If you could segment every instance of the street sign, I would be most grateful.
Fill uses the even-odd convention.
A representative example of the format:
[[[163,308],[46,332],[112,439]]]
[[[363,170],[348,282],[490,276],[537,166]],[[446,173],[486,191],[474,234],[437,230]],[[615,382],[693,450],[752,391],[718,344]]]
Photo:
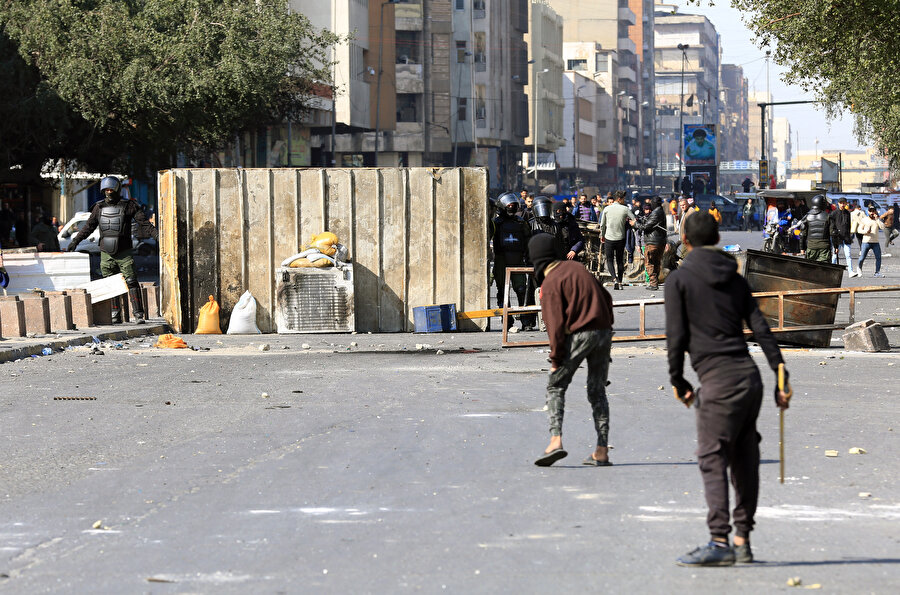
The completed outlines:
[[[761,188],[766,187],[766,182],[769,178],[768,164],[768,160],[764,159],[759,159],[759,187]]]

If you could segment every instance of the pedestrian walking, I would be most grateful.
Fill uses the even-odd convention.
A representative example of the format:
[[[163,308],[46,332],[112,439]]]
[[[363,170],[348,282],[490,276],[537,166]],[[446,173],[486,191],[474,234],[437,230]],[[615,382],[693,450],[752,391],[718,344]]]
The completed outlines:
[[[607,272],[613,277],[614,289],[620,291],[624,274],[624,255],[626,239],[626,231],[630,229],[635,220],[635,216],[625,204],[625,191],[617,191],[615,203],[606,207],[602,214],[600,224],[600,239],[605,249],[607,261]]]
[[[646,270],[648,277],[648,290],[658,290],[661,259],[666,246],[667,238],[667,230],[665,226],[665,216],[660,197],[655,196],[650,200],[649,211],[643,219],[635,225],[642,233],[645,250],[644,257]]]
[[[884,223],[884,233],[885,231],[884,246],[885,252],[889,251],[889,246],[892,245],[893,241],[900,233],[897,229],[894,229],[895,225],[895,216],[896,204],[893,208],[889,206],[884,213],[879,217]]]
[[[860,253],[858,261],[858,271],[861,276],[863,264],[869,252],[873,252],[875,257],[875,272],[873,277],[879,278],[885,276],[880,272],[881,264],[881,248],[879,240],[879,232],[885,229],[885,225],[883,221],[878,218],[877,209],[871,206],[868,211],[868,218],[860,220],[857,226],[858,233],[862,234],[862,240]]]
[[[133,258],[132,231],[132,224],[138,224],[138,237],[149,237],[158,238],[158,231],[148,220],[139,203],[135,200],[122,198],[120,194],[121,183],[116,176],[107,176],[101,180],[100,188],[105,198],[92,207],[88,220],[66,248],[70,252],[75,251],[79,243],[90,235],[99,225],[100,229],[101,273],[104,278],[121,272],[125,280],[136,324],[143,324],[145,320],[141,291],[138,281]],[[121,309],[114,300],[113,322],[121,322]]]
[[[598,467],[611,465],[608,454],[609,408],[605,390],[610,362],[613,316],[611,296],[585,267],[571,260],[558,260],[555,240],[550,234],[537,233],[528,243],[529,258],[534,264],[536,281],[540,288],[542,317],[547,329],[550,347],[550,368],[547,387],[547,403],[550,426],[550,441],[544,452],[534,463],[539,466],[549,466],[568,455],[561,442],[566,390],[582,362],[587,361],[587,397],[590,404],[597,438],[595,450],[583,460],[583,464]]]
[[[684,566],[722,566],[753,562],[750,540],[758,498],[760,452],[756,422],[762,402],[763,386],[759,371],[749,353],[743,329],[745,323],[752,330],[754,339],[760,345],[772,370],[777,371],[783,359],[777,343],[757,305],[746,280],[737,271],[737,263],[732,256],[715,248],[719,240],[718,225],[708,213],[696,213],[686,221],[683,235],[688,252],[683,264],[667,278],[665,294],[666,336],[670,379],[678,398],[687,406],[696,405],[697,453],[708,508],[707,523],[711,538],[707,545],[699,547],[677,559],[677,564]],[[683,377],[684,353],[690,354],[691,364],[703,386],[696,389]],[[729,514],[728,469],[735,492],[734,516]],[[778,408],[787,409],[787,394],[776,389],[775,398]],[[734,522],[734,548],[728,542]]]
[[[851,255],[851,248],[853,237],[851,231],[851,216],[847,200],[843,197],[838,200],[838,209],[829,214],[832,221],[831,229],[832,231],[832,244],[833,250],[831,260],[831,264],[838,264],[839,256],[839,252],[843,251],[844,256],[849,277],[855,277],[860,276],[859,271],[853,271],[853,261]]]
[[[742,211],[743,215],[743,220],[742,225],[743,231],[750,231],[754,224],[754,219],[756,211],[755,199],[749,198],[745,204]]]

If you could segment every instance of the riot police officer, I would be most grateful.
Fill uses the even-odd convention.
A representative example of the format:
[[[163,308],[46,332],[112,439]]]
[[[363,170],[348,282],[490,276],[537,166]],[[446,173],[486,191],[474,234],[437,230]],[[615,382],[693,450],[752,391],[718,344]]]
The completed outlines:
[[[564,258],[570,260],[577,259],[577,255],[584,247],[584,239],[577,223],[564,203],[555,203],[553,206],[554,219],[561,229],[562,243],[565,250]]]
[[[806,259],[821,262],[831,262],[832,243],[831,239],[833,235],[839,235],[833,226],[834,221],[829,215],[826,200],[823,195],[816,195],[812,200],[812,206],[799,224],[801,231],[801,240],[805,250]]]
[[[100,228],[101,273],[104,278],[121,272],[124,276],[136,324],[143,324],[145,320],[140,288],[138,282],[134,265],[131,233],[133,221],[140,227],[139,236],[148,235],[157,240],[159,232],[147,219],[138,201],[122,198],[120,193],[121,185],[119,179],[114,176],[106,176],[101,181],[100,188],[105,198],[92,206],[89,219],[79,232],[71,241],[67,249],[70,252],[75,251],[79,243],[87,237],[99,226]],[[113,323],[122,322],[117,298],[113,303]]]
[[[531,234],[530,229],[524,220],[518,216],[519,200],[515,194],[508,192],[498,198],[498,213],[492,221],[492,239],[494,254],[493,276],[497,286],[497,306],[502,309],[504,301],[504,289],[507,267],[526,266],[527,243]],[[523,274],[512,274],[511,279],[511,287],[515,291],[520,306],[526,305],[527,276]],[[530,319],[534,316],[522,315],[523,328],[535,325]],[[512,327],[512,317],[509,318],[508,327]]]

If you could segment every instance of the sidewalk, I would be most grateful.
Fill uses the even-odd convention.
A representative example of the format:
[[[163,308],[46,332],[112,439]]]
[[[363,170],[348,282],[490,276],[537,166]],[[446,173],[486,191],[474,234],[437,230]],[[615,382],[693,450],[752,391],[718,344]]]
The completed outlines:
[[[0,338],[0,364],[33,356],[41,356],[44,349],[49,347],[55,354],[69,347],[90,344],[96,337],[100,342],[119,341],[149,335],[158,335],[170,332],[168,325],[161,319],[153,319],[142,325],[132,324],[122,324],[91,327],[83,330],[65,331],[32,337]]]

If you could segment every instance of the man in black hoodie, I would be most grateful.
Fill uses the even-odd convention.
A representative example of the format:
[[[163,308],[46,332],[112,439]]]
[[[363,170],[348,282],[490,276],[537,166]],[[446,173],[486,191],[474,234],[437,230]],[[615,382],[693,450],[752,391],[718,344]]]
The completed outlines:
[[[757,504],[759,480],[759,435],[755,427],[762,400],[763,386],[758,369],[749,354],[742,326],[748,324],[774,372],[783,361],[780,350],[744,278],[738,274],[736,260],[714,247],[719,242],[718,225],[711,214],[699,212],[686,219],[683,235],[688,253],[682,265],[668,277],[665,287],[666,335],[670,379],[680,400],[686,405],[697,404],[698,459],[708,507],[707,522],[711,536],[710,542],[679,558],[676,563],[683,566],[722,566],[753,562],[749,539]],[[728,467],[735,490],[734,524],[736,532],[733,549],[729,544]],[[690,353],[692,365],[702,384],[702,397],[683,376],[684,352]],[[776,388],[775,398],[778,408],[787,409],[787,396]]]

